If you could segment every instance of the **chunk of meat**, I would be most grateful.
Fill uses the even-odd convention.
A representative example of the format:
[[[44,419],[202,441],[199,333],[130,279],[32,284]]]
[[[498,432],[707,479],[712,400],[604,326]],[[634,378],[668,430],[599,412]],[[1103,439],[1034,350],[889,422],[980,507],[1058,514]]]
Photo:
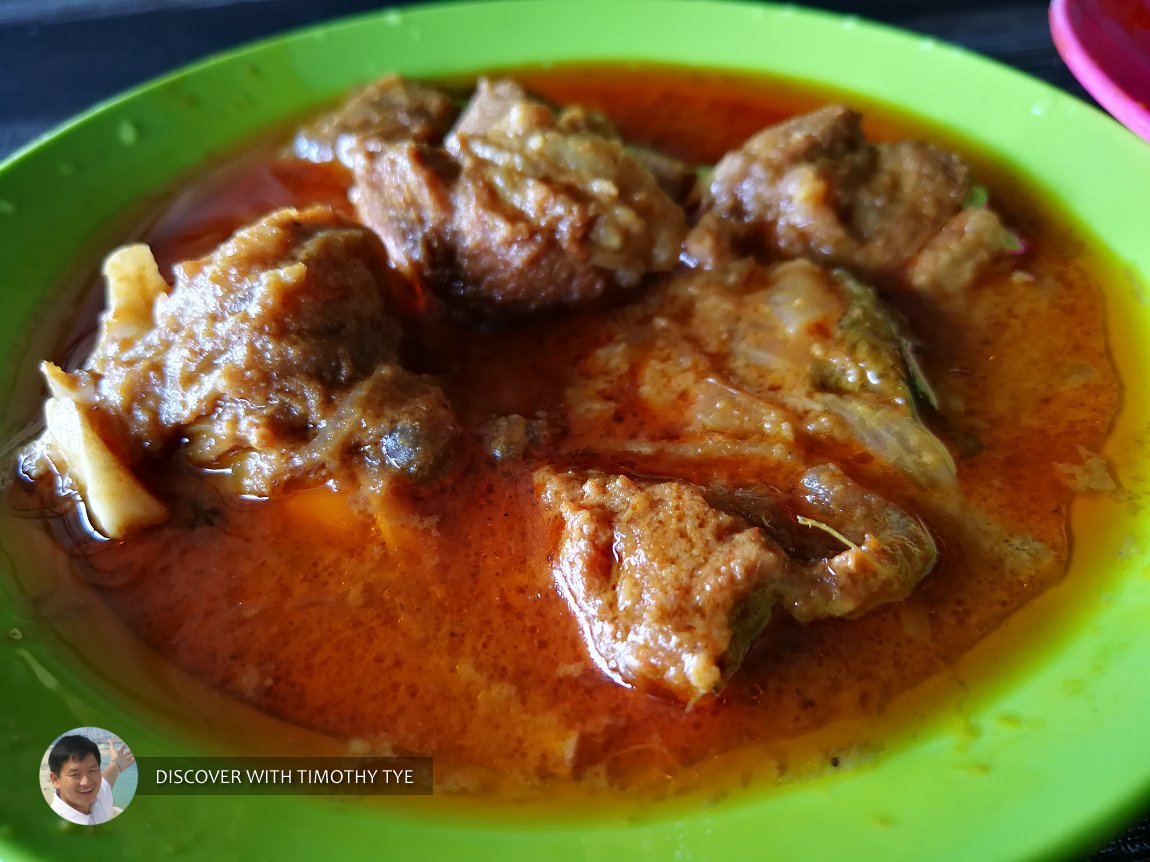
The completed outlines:
[[[801,478],[794,508],[804,524],[833,530],[835,537],[848,543],[848,547],[833,555],[793,567],[801,574],[784,580],[780,599],[792,616],[802,622],[823,618],[858,616],[880,604],[905,599],[921,579],[932,569],[938,556],[935,541],[919,519],[880,496],[860,486],[834,465],[821,465],[808,470]]]
[[[369,485],[378,485],[397,473],[420,479],[434,474],[446,460],[457,429],[452,412],[439,387],[399,366],[400,326],[390,311],[408,288],[388,267],[384,250],[372,232],[325,208],[281,210],[242,230],[207,258],[178,265],[170,292],[163,288],[146,313],[131,305],[132,316],[119,321],[115,303],[103,323],[101,338],[83,368],[64,377],[87,405],[104,416],[105,436],[122,438],[127,461],[137,461],[180,443],[192,465],[227,471],[237,492],[266,496],[288,483],[321,481],[351,474]]]
[[[556,129],[566,134],[594,136],[623,143],[626,151],[651,171],[660,187],[673,199],[680,202],[687,198],[695,183],[696,174],[691,166],[667,154],[626,142],[613,123],[605,115],[580,105],[568,105],[557,108],[557,114],[543,102],[528,95],[519,84],[509,79],[491,80],[480,79],[473,98],[453,133],[453,138],[463,135],[489,135],[496,134],[521,135],[542,129]],[[452,139],[448,138],[448,146],[452,147]]]
[[[651,172],[660,188],[673,200],[682,205],[687,203],[694,196],[698,181],[696,170],[688,163],[660,151],[623,141],[627,152]],[[578,105],[564,107],[559,114],[556,122],[562,131],[572,133],[592,133],[605,138],[622,140],[622,136],[608,118],[597,112]]]
[[[922,422],[916,409],[916,392],[926,388],[900,325],[870,287],[801,259],[768,268],[745,260],[725,267],[677,274],[606,326],[602,343],[579,364],[567,394],[570,451],[617,455],[736,460],[774,474],[784,486],[815,459],[850,459],[865,451],[900,470],[921,486],[945,488],[952,485],[956,468],[946,448]]]
[[[792,495],[707,490],[679,481],[641,483],[624,476],[539,469],[534,484],[545,510],[561,519],[562,529],[553,558],[553,575],[579,624],[590,653],[604,672],[620,683],[664,692],[688,704],[722,688],[771,617],[773,607],[783,609],[800,621],[859,615],[882,603],[904,599],[935,564],[935,542],[919,520],[891,502],[857,484],[834,465],[823,464],[805,471]],[[814,528],[827,533],[836,547],[824,552],[799,552],[800,548],[827,546],[798,534]]]
[[[529,419],[516,413],[504,416],[495,416],[482,423],[478,428],[484,451],[495,462],[513,461],[521,459],[529,452],[552,438],[553,434],[545,418],[539,416]]]
[[[788,495],[763,487],[707,489],[707,500],[718,509],[737,515],[762,530],[788,554],[786,576],[775,581],[775,594],[780,608],[802,623],[827,618],[860,616],[881,604],[904,600],[937,561],[937,545],[921,519],[859,483],[834,464],[817,464],[804,472]]]
[[[895,277],[960,210],[969,188],[968,167],[959,157],[929,144],[912,141],[870,144],[862,136],[860,115],[843,105],[832,105],[758,132],[716,165],[704,208],[736,224],[742,233],[767,249],[787,257],[806,256],[817,261],[843,266],[870,277]]]
[[[459,112],[455,103],[449,95],[435,88],[394,75],[389,75],[356,90],[336,109],[300,129],[294,137],[292,147],[297,157],[315,162],[338,161],[349,164],[349,149],[353,142],[370,150],[377,150],[389,143],[408,141],[424,144],[440,143],[451,127]]]
[[[521,137],[536,131],[554,129],[576,134],[587,133],[602,136],[604,131],[614,132],[606,122],[595,122],[589,119],[590,115],[570,112],[562,126],[554,111],[543,102],[530,96],[519,84],[512,80],[480,78],[473,95],[445,143],[449,150],[457,150],[461,138],[473,136]]]
[[[378,232],[396,264],[413,278],[427,283],[449,298],[469,306],[526,313],[552,306],[588,303],[609,291],[636,288],[647,273],[668,271],[675,266],[686,229],[685,214],[657,185],[653,176],[618,141],[587,132],[566,133],[559,128],[553,111],[509,82],[481,82],[475,97],[446,141],[446,150],[406,142],[374,151],[353,147],[352,165],[356,182],[351,194],[362,220]]]
[[[689,704],[715,690],[737,667],[750,643],[769,619],[772,600],[769,586],[783,574],[783,556],[741,519],[712,509],[698,489],[683,482],[666,482],[642,486],[624,476],[560,473],[545,468],[536,473],[536,487],[545,508],[563,518],[563,530],[554,564],[555,577],[582,629],[584,639],[598,665],[614,680],[638,687],[659,689]]]
[[[984,207],[963,210],[952,218],[919,252],[910,265],[907,280],[917,291],[927,294],[954,296],[967,289],[981,271],[992,261],[1003,253],[1008,235],[999,217],[994,211]]]

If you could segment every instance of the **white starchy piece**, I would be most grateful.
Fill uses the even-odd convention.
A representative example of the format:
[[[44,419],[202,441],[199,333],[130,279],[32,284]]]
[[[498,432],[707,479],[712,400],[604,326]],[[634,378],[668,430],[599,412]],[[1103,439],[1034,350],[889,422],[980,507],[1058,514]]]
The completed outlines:
[[[53,363],[45,361],[41,363],[40,370],[46,381],[51,397],[55,398],[80,400],[82,391],[75,378]]]
[[[51,397],[44,405],[50,456],[63,462],[56,465],[60,473],[74,482],[86,505],[90,518],[102,534],[117,539],[134,529],[165,521],[168,516],[168,509],[148,491],[140,483],[100,437],[86,408],[69,397]],[[51,375],[46,371],[50,386],[55,390]]]
[[[134,476],[126,464],[114,453],[97,431],[91,416],[92,404],[99,400],[88,374],[70,374],[51,362],[40,365],[51,396],[45,403],[44,412],[47,428],[43,437],[30,450],[34,459],[46,456],[66,485],[74,489],[83,500],[93,525],[105,536],[118,539],[134,529],[167,520],[168,510]],[[153,328],[153,310],[157,299],[170,292],[150,249],[141,243],[119,248],[106,259],[103,269],[106,285],[106,310],[101,317],[99,337],[93,355],[113,356],[127,349]]]
[[[153,327],[153,310],[156,299],[169,292],[169,286],[160,273],[153,254],[147,245],[138,243],[119,248],[106,259],[103,269],[106,285],[106,311],[102,317],[99,347],[103,349],[114,348],[124,341],[134,342]]]

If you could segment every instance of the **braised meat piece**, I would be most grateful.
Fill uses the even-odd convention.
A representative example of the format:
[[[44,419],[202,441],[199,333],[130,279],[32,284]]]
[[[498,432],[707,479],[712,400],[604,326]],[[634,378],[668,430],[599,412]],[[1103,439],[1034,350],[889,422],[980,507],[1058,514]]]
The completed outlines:
[[[994,211],[985,207],[974,207],[964,210],[950,220],[939,233],[932,237],[913,260],[905,279],[914,289],[927,294],[955,296],[965,290],[984,268],[1003,253],[1011,237]]]
[[[919,518],[855,482],[835,465],[819,465],[804,472],[792,500],[792,509],[801,524],[816,530],[828,531],[840,548],[833,553],[791,563],[790,576],[780,584],[779,602],[793,618],[803,622],[832,617],[856,617],[881,604],[905,599],[938,559],[935,542]]]
[[[351,196],[363,221],[379,233],[398,267],[414,279],[427,283],[447,298],[469,306],[525,313],[552,306],[587,303],[610,291],[636,288],[647,273],[668,271],[676,264],[687,225],[683,211],[660,189],[650,171],[626,151],[620,141],[589,132],[563,132],[553,112],[512,83],[481,81],[474,97],[442,149],[409,142],[375,150],[353,145],[351,161],[356,181]]]
[[[136,262],[126,277],[149,283],[150,299],[137,303],[121,282],[109,281],[110,302],[97,345],[83,368],[69,375],[49,366],[54,393],[100,418],[100,431],[130,463],[182,442],[187,460],[200,467],[227,470],[236,491],[265,497],[288,483],[318,481],[351,475],[373,488],[397,473],[421,479],[433,475],[447,458],[457,429],[450,406],[438,386],[398,365],[400,329],[392,310],[408,287],[387,265],[386,254],[374,233],[326,208],[279,211],[240,231],[208,257],[176,266],[174,286],[169,291],[145,246],[128,250]],[[53,463],[62,474],[76,466],[60,461],[50,433],[28,461],[32,475]]]
[[[483,450],[493,462],[502,462],[520,460],[533,450],[537,449],[545,442],[550,442],[555,434],[546,419],[540,416],[529,419],[519,414],[512,414],[503,416],[495,416],[482,423],[478,429]]]
[[[300,129],[293,140],[293,151],[298,157],[315,162],[338,161],[349,164],[349,146],[354,142],[368,149],[378,149],[389,143],[408,141],[424,144],[440,143],[459,113],[451,97],[437,89],[392,74],[365,86],[351,94],[338,108]]]
[[[778,607],[803,622],[821,618],[858,616],[881,603],[903,599],[935,564],[936,544],[920,522],[897,506],[858,485],[834,465],[820,465],[805,472],[793,494],[780,497],[761,490],[713,492],[678,481],[641,483],[624,476],[542,469],[535,474],[536,489],[545,510],[561,519],[562,529],[553,558],[553,577],[577,619],[589,652],[603,671],[621,683],[663,692],[689,704],[722,687]],[[817,533],[814,541],[802,531]]]
[[[842,105],[832,105],[758,132],[716,165],[704,209],[730,221],[755,244],[784,257],[803,256],[825,263],[847,267],[864,276],[897,278],[925,245],[959,214],[970,186],[967,165],[957,156],[929,144],[912,141],[868,143],[862,134],[860,115]],[[992,233],[979,255],[990,256],[1001,247],[999,234]]]
[[[698,179],[695,169],[689,164],[660,151],[625,141],[612,122],[603,114],[580,105],[572,105],[560,108],[556,122],[560,130],[569,133],[588,133],[622,142],[627,152],[651,172],[660,188],[673,200],[684,205],[691,197]]]
[[[923,487],[947,487],[953,483],[955,466],[948,450],[921,420],[918,407],[930,394],[902,325],[867,285],[802,259],[768,267],[744,259],[725,267],[679,273],[605,324],[601,345],[580,363],[567,394],[570,451],[613,456],[672,458],[680,461],[734,460],[768,469],[785,482],[831,450],[838,459],[866,453],[895,468]]]
[[[771,583],[783,575],[783,556],[740,518],[712,509],[699,489],[685,483],[667,482],[643,486],[623,476],[559,473],[545,468],[536,474],[536,486],[545,509],[562,517],[563,531],[554,560],[554,575],[580,625],[591,654],[607,675],[629,685],[659,689],[689,703],[719,688],[726,677],[737,668],[749,644],[767,622],[772,604]]]

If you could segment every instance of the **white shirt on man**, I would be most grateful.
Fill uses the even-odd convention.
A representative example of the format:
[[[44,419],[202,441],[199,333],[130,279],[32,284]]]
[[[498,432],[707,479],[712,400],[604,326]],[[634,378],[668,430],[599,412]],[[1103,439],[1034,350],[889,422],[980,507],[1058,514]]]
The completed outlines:
[[[95,800],[92,804],[90,814],[85,814],[71,806],[60,797],[58,793],[54,794],[51,803],[52,809],[60,816],[74,823],[81,825],[97,825],[108,821],[114,817],[112,787],[107,780],[101,776],[101,785]]]

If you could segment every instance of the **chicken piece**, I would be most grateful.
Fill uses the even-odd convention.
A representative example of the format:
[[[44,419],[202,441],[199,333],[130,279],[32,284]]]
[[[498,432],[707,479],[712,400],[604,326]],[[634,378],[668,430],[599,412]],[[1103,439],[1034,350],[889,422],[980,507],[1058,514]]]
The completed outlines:
[[[554,576],[579,624],[591,655],[608,676],[626,685],[661,690],[689,704],[718,689],[740,663],[751,641],[768,621],[772,602],[770,587],[784,572],[783,554],[769,546],[763,534],[736,517],[712,509],[699,489],[680,481],[641,485],[623,476],[561,473],[545,468],[535,473],[536,488],[546,510],[562,517],[563,531],[554,560]]]
[[[843,105],[832,105],[758,132],[716,165],[704,208],[738,225],[741,237],[751,237],[760,246],[788,257],[805,256],[823,263],[847,267],[867,277],[896,278],[913,258],[960,210],[969,188],[968,167],[959,157],[926,143],[911,141],[869,144],[863,137],[859,115]]]
[[[580,627],[590,653],[602,670],[619,683],[664,692],[690,705],[725,684],[778,607],[802,622],[824,618],[857,616],[882,603],[904,599],[934,565],[937,546],[916,517],[854,482],[835,465],[823,464],[804,472],[793,495],[777,497],[761,491],[710,491],[678,481],[641,483],[624,476],[539,469],[534,486],[546,511],[561,518],[562,529],[553,558],[553,575]],[[796,534],[816,529],[836,547],[824,553],[795,553],[799,548],[827,546]]]
[[[871,289],[847,276],[802,260],[767,267],[745,260],[727,267],[680,273],[612,321],[601,346],[580,363],[567,395],[570,452],[742,461],[773,469],[783,484],[790,481],[829,445],[839,446],[839,458],[864,450],[900,470],[922,487],[951,487],[956,467],[947,449],[920,419],[917,404],[930,394],[902,326]],[[621,405],[641,405],[642,422],[619,421]]]
[[[618,141],[588,132],[566,133],[559,128],[553,112],[511,83],[481,81],[475,96],[445,143],[445,150],[408,142],[373,151],[353,146],[352,165],[356,182],[351,196],[363,221],[379,233],[397,266],[415,280],[425,282],[450,299],[471,307],[525,314],[553,306],[589,303],[609,291],[635,289],[647,273],[668,271],[675,266],[686,229],[685,214],[658,186],[653,176]]]
[[[458,114],[458,109],[449,95],[432,87],[394,75],[388,75],[355,91],[336,109],[300,129],[293,140],[292,148],[297,157],[314,162],[328,162],[336,160],[349,165],[349,149],[353,142],[370,150],[377,150],[390,143],[410,141],[422,144],[439,144],[450,129]]]
[[[288,483],[315,482],[350,474],[372,487],[399,473],[418,479],[431,477],[447,459],[457,431],[452,411],[439,387],[398,365],[400,329],[390,310],[408,288],[388,267],[385,252],[372,232],[325,208],[281,210],[236,233],[209,257],[177,266],[175,287],[159,291],[147,312],[137,303],[116,302],[113,288],[99,341],[84,366],[56,383],[80,394],[83,405],[101,414],[103,438],[119,440],[124,463],[130,465],[179,444],[192,465],[226,471],[235,491],[265,497]],[[50,465],[32,456],[28,471],[34,478]],[[156,267],[150,256],[138,281],[154,284],[146,275]],[[53,465],[70,472],[77,464]]]

